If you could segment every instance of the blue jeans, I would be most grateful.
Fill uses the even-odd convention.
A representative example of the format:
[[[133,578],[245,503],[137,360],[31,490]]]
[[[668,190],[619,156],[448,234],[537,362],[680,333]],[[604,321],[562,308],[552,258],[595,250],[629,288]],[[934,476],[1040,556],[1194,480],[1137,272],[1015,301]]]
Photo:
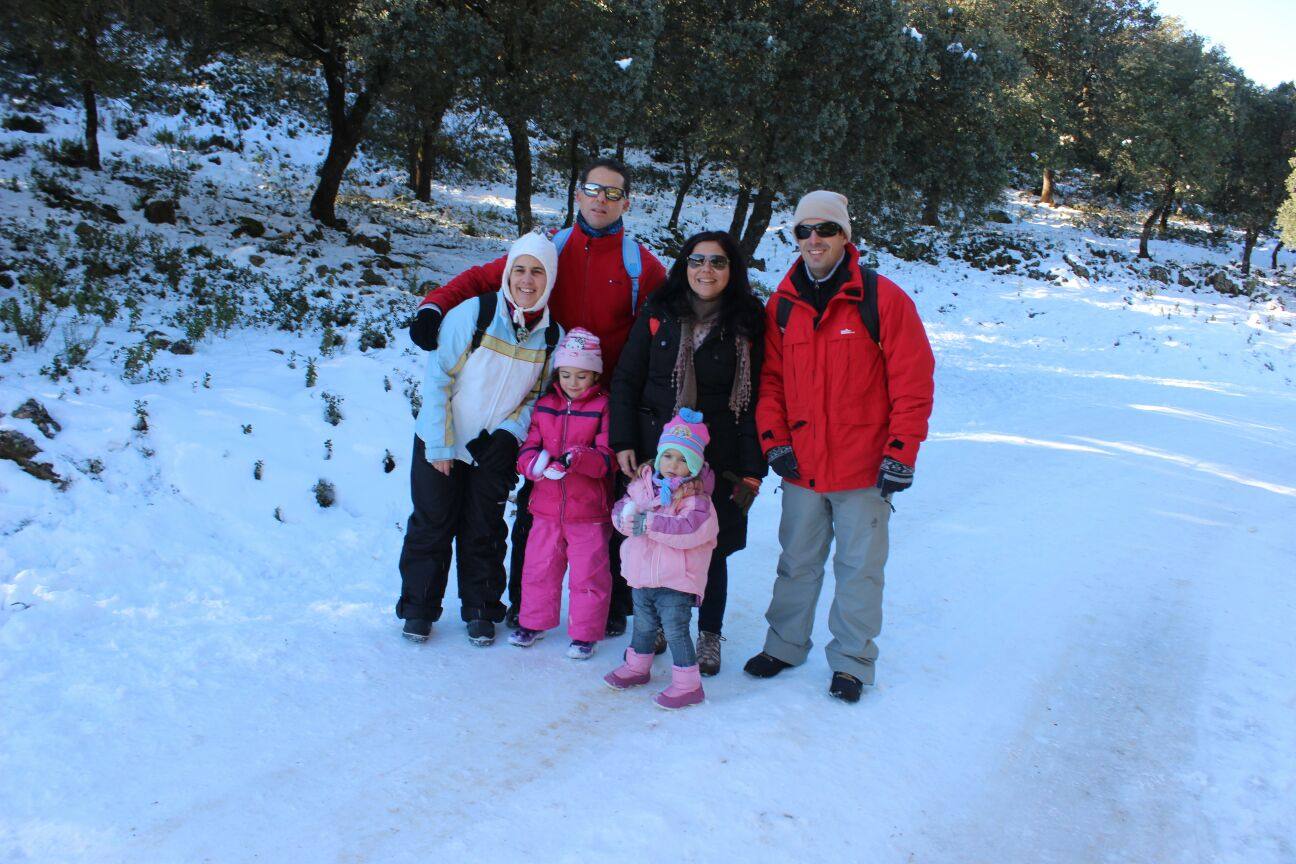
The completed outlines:
[[[653,652],[658,628],[663,630],[671,653],[673,665],[680,667],[689,667],[697,664],[697,659],[690,629],[692,610],[696,596],[668,588],[634,588],[633,592],[634,624],[631,647],[638,654],[649,654]]]

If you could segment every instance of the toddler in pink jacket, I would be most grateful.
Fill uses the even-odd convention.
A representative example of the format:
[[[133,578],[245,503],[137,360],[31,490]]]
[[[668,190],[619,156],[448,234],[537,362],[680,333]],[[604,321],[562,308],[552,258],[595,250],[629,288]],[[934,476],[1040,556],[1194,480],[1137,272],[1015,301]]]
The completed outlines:
[[[710,436],[699,412],[684,408],[666,425],[659,440],[657,456],[652,465],[644,465],[612,512],[613,526],[628,537],[621,547],[622,574],[633,589],[634,633],[623,664],[603,679],[611,687],[618,690],[649,683],[657,630],[663,630],[672,655],[672,684],[654,698],[657,705],[671,710],[700,703],[705,698],[691,632],[692,607],[702,602],[712,551],[716,546],[719,523],[709,494],[715,482],[702,457]]]
[[[599,337],[581,327],[568,332],[554,352],[555,379],[551,388],[536,401],[527,436],[519,452],[518,470],[535,482],[528,509],[534,518],[524,558],[519,626],[509,637],[510,644],[528,648],[559,624],[563,575],[569,569],[568,657],[588,660],[605,630],[611,594],[609,551],[613,455],[608,445],[608,396],[598,382],[602,369]]]

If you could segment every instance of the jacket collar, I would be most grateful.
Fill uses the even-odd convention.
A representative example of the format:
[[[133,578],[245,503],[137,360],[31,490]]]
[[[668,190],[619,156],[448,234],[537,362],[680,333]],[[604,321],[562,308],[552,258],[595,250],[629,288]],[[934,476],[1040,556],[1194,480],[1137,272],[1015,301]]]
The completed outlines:
[[[585,395],[576,400],[572,400],[572,408],[583,407],[598,397],[606,395],[607,391],[601,382],[588,390]],[[567,398],[555,376],[555,379],[550,386],[550,392],[565,402]]]
[[[842,296],[855,303],[863,299],[863,278],[859,263],[860,252],[853,244],[847,243],[843,259],[837,266],[848,268],[845,280],[836,294],[829,303]],[[797,259],[789,268],[776,288],[775,294],[782,294],[797,302],[807,302],[802,299],[793,281],[793,274],[805,264],[799,255]]]

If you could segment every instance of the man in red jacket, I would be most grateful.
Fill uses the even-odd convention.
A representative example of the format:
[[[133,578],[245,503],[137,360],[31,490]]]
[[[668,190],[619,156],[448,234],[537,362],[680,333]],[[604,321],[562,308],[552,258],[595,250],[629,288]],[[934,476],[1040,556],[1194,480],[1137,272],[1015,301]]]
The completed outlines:
[[[864,685],[872,685],[882,614],[883,571],[887,556],[891,495],[911,486],[918,447],[925,438],[932,405],[934,360],[922,322],[912,300],[893,282],[861,267],[858,251],[851,243],[846,197],[822,189],[803,196],[795,211],[794,231],[801,254],[766,305],[765,358],[755,419],[770,468],[782,477],[783,502],[779,536],[782,551],[767,617],[769,627],[763,651],[749,660],[744,670],[757,678],[769,678],[806,660],[829,547],[836,538],[834,599],[828,620],[833,639],[825,648],[833,675],[830,694],[857,703]]]
[[[627,267],[622,216],[630,209],[630,170],[616,159],[597,159],[583,169],[577,189],[578,217],[559,254],[557,279],[547,305],[553,316],[566,331],[582,326],[599,337],[608,382],[627,340],[633,321],[648,296],[665,282],[666,269],[643,244],[636,244],[640,269],[637,298]],[[507,255],[486,264],[470,268],[425,296],[410,327],[410,337],[423,350],[434,350],[443,314],[463,300],[500,289]],[[532,486],[528,480],[518,494],[517,513],[511,538],[508,626],[515,627],[520,601],[523,557],[531,521],[527,507]],[[619,555],[612,555],[614,586],[608,625],[608,636],[624,634],[631,601],[629,589],[619,574]]]

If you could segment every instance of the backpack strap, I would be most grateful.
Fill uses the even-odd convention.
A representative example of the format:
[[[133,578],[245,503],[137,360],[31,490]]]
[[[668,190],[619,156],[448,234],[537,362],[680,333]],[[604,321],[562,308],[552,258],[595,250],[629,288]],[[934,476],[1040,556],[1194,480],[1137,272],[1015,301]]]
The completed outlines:
[[[555,246],[558,253],[560,256],[573,231],[573,227],[567,227],[556,232],[551,239]]]
[[[545,363],[548,364],[559,340],[559,333],[560,329],[558,324],[551,314],[550,319],[545,331]]]
[[[793,302],[786,296],[779,296],[777,301],[776,314],[776,321],[780,331],[784,333],[793,308]]]
[[[878,273],[870,268],[863,268],[863,298],[858,304],[860,316],[865,327],[874,343],[880,345],[880,318],[878,304]]]
[[[491,292],[478,297],[479,302],[475,327],[469,350],[469,354],[478,348],[495,314],[497,307],[498,293]]]
[[[623,229],[622,234],[622,255],[624,269],[631,280],[632,292],[631,312],[632,316],[637,312],[640,289],[640,278],[643,271],[642,250],[639,244]]]

